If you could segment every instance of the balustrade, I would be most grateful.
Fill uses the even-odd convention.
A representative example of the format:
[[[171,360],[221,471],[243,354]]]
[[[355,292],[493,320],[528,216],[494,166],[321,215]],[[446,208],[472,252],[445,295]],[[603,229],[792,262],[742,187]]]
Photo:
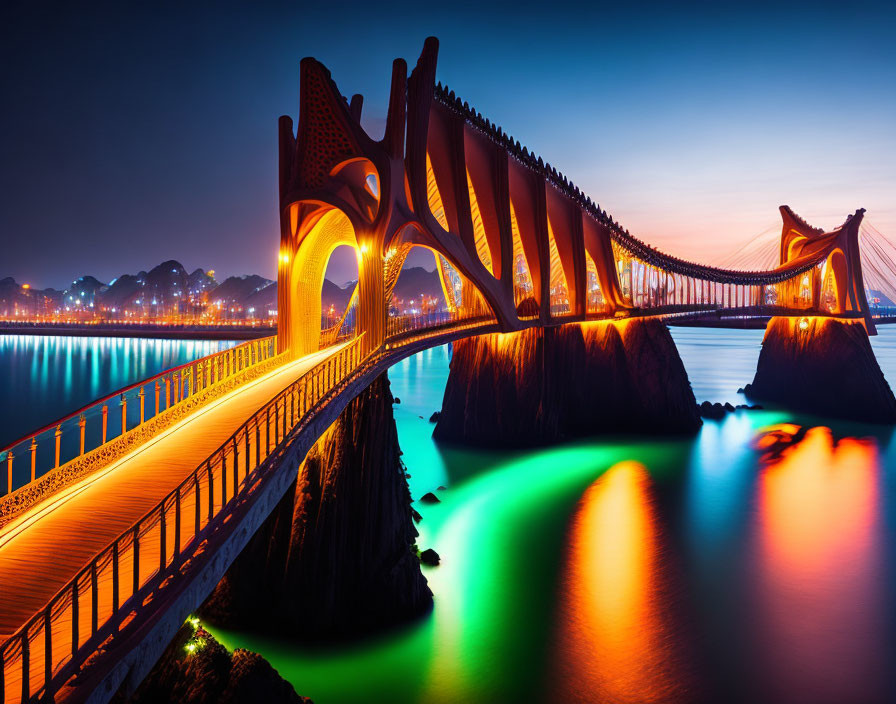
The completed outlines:
[[[360,355],[360,336],[301,376],[238,428],[227,441],[154,508],[108,546],[21,629],[0,646],[0,704],[49,699],[99,646],[128,624],[140,612],[147,597],[181,569],[199,547],[224,521],[223,513],[252,488],[259,469],[271,455],[283,450],[298,428],[310,421],[314,411],[367,360]],[[234,354],[232,372],[266,358],[264,352],[257,355],[245,353]],[[7,455],[9,468],[14,460]]]
[[[0,498],[23,489],[50,472],[82,459],[84,455],[104,446],[152,421],[168,410],[196,397],[203,391],[276,355],[275,337],[252,341],[169,370],[104,397],[0,450],[0,463],[6,462],[7,468],[4,485],[0,489]],[[216,374],[214,381],[208,384],[196,383],[202,378],[203,372],[217,366],[225,357],[232,358],[225,373]],[[116,400],[120,407],[120,418],[109,419],[109,405]],[[148,391],[154,397],[154,407],[146,409],[145,398]],[[164,408],[161,407],[161,386],[164,382]],[[16,459],[29,457],[27,468]],[[147,417],[147,409],[153,413]]]

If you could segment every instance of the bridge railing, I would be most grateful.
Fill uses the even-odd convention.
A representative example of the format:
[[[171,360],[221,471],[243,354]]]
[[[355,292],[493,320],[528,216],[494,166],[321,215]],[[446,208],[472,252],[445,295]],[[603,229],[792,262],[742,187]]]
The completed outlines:
[[[472,310],[459,312],[442,310],[425,314],[409,315],[390,315],[387,322],[387,340],[394,340],[419,331],[436,330],[443,330],[447,328],[468,322],[479,322],[487,319],[494,320],[490,313],[486,314],[477,312]]]
[[[428,325],[406,326],[398,328],[398,332],[393,331],[387,338],[385,346],[386,351],[397,349],[426,338],[445,334],[451,332],[489,326],[496,322],[492,315],[475,315],[467,317],[450,317],[442,321]]]
[[[310,413],[363,363],[361,343],[362,334],[305,373],[254,414],[162,501],[103,550],[38,613],[0,646],[0,704],[14,704],[35,700],[48,701],[83,665],[87,659],[154,602],[171,577],[189,568],[191,561],[205,550],[208,538],[226,522],[234,503],[255,489],[259,469],[271,455],[277,453],[291,432],[310,417]]]
[[[321,331],[319,345],[319,350],[323,350],[334,345],[343,343],[355,336],[355,331],[353,326],[346,326],[341,323]]]
[[[0,450],[0,525],[12,514],[62,485],[109,462],[163,429],[178,412],[195,409],[214,397],[238,376],[276,356],[276,337],[268,337],[250,341],[170,369],[101,398],[17,441]]]

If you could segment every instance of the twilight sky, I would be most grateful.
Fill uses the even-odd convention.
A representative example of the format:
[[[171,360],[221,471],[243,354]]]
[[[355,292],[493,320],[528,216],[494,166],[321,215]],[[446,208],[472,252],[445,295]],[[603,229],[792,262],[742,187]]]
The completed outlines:
[[[392,60],[401,55],[413,66],[427,34],[441,41],[438,77],[478,110],[560,169],[634,233],[661,248],[692,259],[714,262],[778,222],[777,205],[787,203],[814,224],[832,228],[858,207],[867,207],[870,221],[893,240],[896,234],[896,11],[886,4],[744,3],[727,10],[718,3],[689,4],[687,9],[646,2],[580,8],[578,3],[396,3],[134,2],[63,4],[6,0],[0,10],[0,131],[0,274],[39,286],[63,287],[77,275],[92,274],[104,280],[175,257],[188,268],[214,268],[219,277],[248,272],[274,277],[278,237],[276,123],[279,114],[298,115],[298,61],[309,54],[326,63],[343,94],[364,93],[365,128],[381,136]],[[334,274],[338,282],[354,275],[348,269]]]

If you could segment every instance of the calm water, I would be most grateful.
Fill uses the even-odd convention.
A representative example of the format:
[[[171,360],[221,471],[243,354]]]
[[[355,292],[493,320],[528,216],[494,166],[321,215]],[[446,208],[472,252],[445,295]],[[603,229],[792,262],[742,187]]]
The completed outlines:
[[[695,440],[658,442],[648,437],[580,443],[524,454],[444,450],[432,443],[428,418],[440,405],[448,364],[446,349],[435,349],[406,360],[390,372],[394,393],[403,400],[395,414],[415,498],[443,484],[442,504],[416,506],[423,515],[419,545],[437,549],[443,564],[425,571],[436,598],[434,612],[419,623],[376,641],[322,653],[246,633],[219,632],[226,645],[260,651],[300,692],[319,702],[491,702],[514,701],[660,702],[665,701],[864,702],[893,701],[896,677],[887,670],[896,659],[894,611],[896,548],[896,447],[881,428],[831,423],[776,411],[744,412],[705,425]],[[735,390],[752,378],[763,332],[672,329],[699,400],[742,402]],[[896,382],[896,329],[886,327],[872,343],[890,380]],[[779,427],[782,443],[798,430],[787,423],[811,429],[778,458],[760,445],[770,442],[769,427]]]
[[[0,448],[30,432],[78,409],[96,399],[169,368],[232,346],[237,343],[229,341],[194,341],[153,339],[14,335],[0,335]]]
[[[556,701],[611,702],[725,701],[853,703],[893,701],[896,676],[887,671],[896,660],[896,481],[896,448],[887,429],[822,421],[778,411],[743,412],[706,424],[695,439],[662,442],[644,437],[578,443],[525,454],[448,450],[433,444],[428,416],[439,407],[447,374],[448,352],[442,347],[414,356],[390,370],[393,391],[403,402],[394,408],[414,497],[446,485],[440,505],[421,505],[420,546],[436,548],[444,562],[425,573],[436,596],[435,610],[420,622],[372,642],[317,653],[249,633],[215,632],[228,647],[246,647],[262,653],[303,694],[322,704],[342,702],[453,702]],[[699,400],[740,402],[736,389],[752,378],[763,332],[672,329]],[[91,366],[81,362],[93,341],[82,341],[78,352],[63,347],[38,365],[61,370],[56,378],[87,378]],[[885,328],[872,344],[891,383],[896,381],[896,328]],[[33,379],[34,356],[21,353],[18,375]],[[7,360],[0,378],[10,380]]]

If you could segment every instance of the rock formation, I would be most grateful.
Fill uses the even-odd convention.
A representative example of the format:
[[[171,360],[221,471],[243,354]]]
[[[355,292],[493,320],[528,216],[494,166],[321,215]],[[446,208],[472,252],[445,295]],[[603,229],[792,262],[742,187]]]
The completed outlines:
[[[656,319],[639,319],[627,321],[573,324],[541,329],[532,328],[516,333],[487,335],[456,341],[442,408],[433,436],[440,440],[490,446],[528,446],[555,442],[565,438],[616,432],[691,433],[701,426],[696,404],[683,364],[666,326]]]
[[[721,420],[729,413],[733,413],[739,410],[761,410],[764,408],[760,405],[739,404],[735,406],[727,402],[723,404],[718,402],[714,403],[707,401],[703,401],[698,407],[698,411],[701,417],[716,420]],[[744,389],[739,389],[738,393],[744,392]]]
[[[202,610],[209,621],[284,632],[302,639],[323,640],[351,637],[389,627],[429,610],[432,598],[417,557],[411,503],[392,413],[392,396],[384,374],[351,403],[309,453],[299,472],[295,490],[288,493],[228,572]]]
[[[874,356],[867,333],[861,324],[821,317],[795,319],[782,317],[770,319],[763,342],[754,379],[743,391],[750,397],[780,404],[801,411],[865,422],[896,423],[896,399]]]
[[[273,704],[312,704],[311,700],[297,695],[292,685],[281,677],[264,658],[255,653],[240,648],[230,653],[207,632],[200,628],[194,631],[189,622],[180,630],[159,661],[131,698],[127,698],[120,693],[113,698],[112,702],[134,704],[156,704],[160,702],[177,702],[181,704],[253,704],[258,701]]]

